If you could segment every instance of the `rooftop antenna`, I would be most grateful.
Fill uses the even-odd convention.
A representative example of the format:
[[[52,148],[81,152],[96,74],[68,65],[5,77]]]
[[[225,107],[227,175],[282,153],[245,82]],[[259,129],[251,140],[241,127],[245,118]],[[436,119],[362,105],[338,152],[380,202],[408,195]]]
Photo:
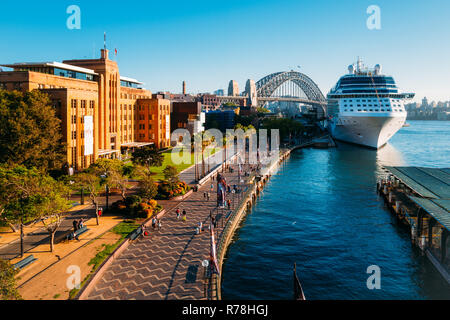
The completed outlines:
[[[104,32],[104,49],[106,50],[107,49],[106,44],[106,32]]]

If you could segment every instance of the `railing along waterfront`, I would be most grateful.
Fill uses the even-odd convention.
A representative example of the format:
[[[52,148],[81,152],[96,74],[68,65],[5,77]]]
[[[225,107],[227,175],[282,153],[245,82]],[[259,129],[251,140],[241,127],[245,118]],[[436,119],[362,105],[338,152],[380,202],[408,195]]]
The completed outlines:
[[[273,166],[278,164],[283,161],[286,155],[290,151],[289,149],[282,152],[277,160],[269,166],[268,170],[263,174],[260,172],[251,174],[250,176],[245,190],[240,192],[240,197],[237,205],[226,219],[225,225],[218,241],[216,250],[217,254],[217,258],[220,266],[222,266],[226,251],[231,237],[235,230],[236,226],[240,221],[242,219],[243,213],[251,208],[246,207],[250,201],[251,204],[253,201],[252,196],[257,194],[257,189],[258,183],[256,180],[256,176],[268,176]],[[210,282],[215,284],[215,293],[214,297],[217,301],[221,299],[221,276],[214,275],[215,279]],[[218,211],[217,207],[214,211]],[[213,298],[213,294],[211,294],[211,298]],[[224,219],[223,214],[221,219]]]

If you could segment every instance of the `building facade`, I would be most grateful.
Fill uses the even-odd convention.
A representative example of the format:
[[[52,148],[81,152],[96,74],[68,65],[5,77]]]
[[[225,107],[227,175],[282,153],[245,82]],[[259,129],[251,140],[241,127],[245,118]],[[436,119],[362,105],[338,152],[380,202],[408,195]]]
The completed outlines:
[[[76,170],[81,170],[87,168],[99,158],[120,158],[122,153],[130,149],[155,143],[159,146],[167,146],[167,139],[163,139],[168,128],[166,123],[170,123],[170,108],[165,100],[157,99],[153,102],[151,92],[142,88],[142,83],[134,79],[121,76],[116,62],[109,59],[108,50],[102,49],[100,59],[74,60],[68,60],[61,63],[55,62],[33,63],[18,63],[4,66],[13,70],[0,72],[0,89],[30,91],[36,89],[41,90],[48,94],[62,122],[63,138],[67,146],[67,164]],[[156,121],[149,130],[149,116]],[[144,106],[151,109],[148,114],[142,111]],[[141,131],[142,126],[145,122],[145,129]],[[156,131],[152,128],[165,128]],[[144,119],[139,119],[144,113]],[[156,139],[151,139],[154,133]]]
[[[172,132],[179,128],[187,129],[191,135],[204,131],[205,118],[205,114],[202,110],[201,102],[172,102],[171,127]]]

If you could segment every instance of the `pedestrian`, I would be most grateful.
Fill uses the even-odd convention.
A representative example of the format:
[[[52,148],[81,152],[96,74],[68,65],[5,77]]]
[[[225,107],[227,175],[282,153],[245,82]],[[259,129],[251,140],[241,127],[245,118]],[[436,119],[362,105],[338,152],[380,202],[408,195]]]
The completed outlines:
[[[217,227],[217,223],[215,217],[212,217],[211,220],[212,224],[214,227],[215,229]]]
[[[210,199],[210,194],[208,191],[207,196],[207,201],[211,200]]]
[[[79,222],[79,224],[78,224],[80,229],[84,227],[84,220],[82,217]]]
[[[177,220],[179,220],[180,216],[180,209],[178,209],[177,208],[176,213]]]
[[[228,209],[229,211],[231,208],[231,200],[229,200],[227,201]]]
[[[207,197],[207,195],[205,191],[204,193],[204,199],[208,198]]]
[[[158,220],[158,231],[161,231],[162,227],[162,225],[161,220]]]
[[[214,189],[214,184],[211,184],[211,193]]]
[[[157,221],[156,217],[155,216],[152,220],[152,227],[154,231],[156,229]]]
[[[75,233],[78,229],[78,221],[77,220],[73,220],[73,225],[74,231]]]
[[[199,222],[198,225],[199,233],[203,232],[202,231],[202,225],[203,227],[202,222]]]
[[[186,210],[183,210],[183,219],[182,217],[183,221],[187,221],[187,214]]]
[[[141,228],[142,233],[141,231],[141,237],[143,238],[149,235],[148,234],[147,228],[144,223],[143,225],[142,223]]]

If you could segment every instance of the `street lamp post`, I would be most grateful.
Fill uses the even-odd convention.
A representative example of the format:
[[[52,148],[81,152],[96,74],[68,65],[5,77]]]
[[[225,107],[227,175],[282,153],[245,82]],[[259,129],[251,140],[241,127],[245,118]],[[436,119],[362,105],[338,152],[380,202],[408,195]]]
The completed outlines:
[[[105,186],[106,196],[106,210],[110,209],[109,208],[109,186],[107,185]]]

